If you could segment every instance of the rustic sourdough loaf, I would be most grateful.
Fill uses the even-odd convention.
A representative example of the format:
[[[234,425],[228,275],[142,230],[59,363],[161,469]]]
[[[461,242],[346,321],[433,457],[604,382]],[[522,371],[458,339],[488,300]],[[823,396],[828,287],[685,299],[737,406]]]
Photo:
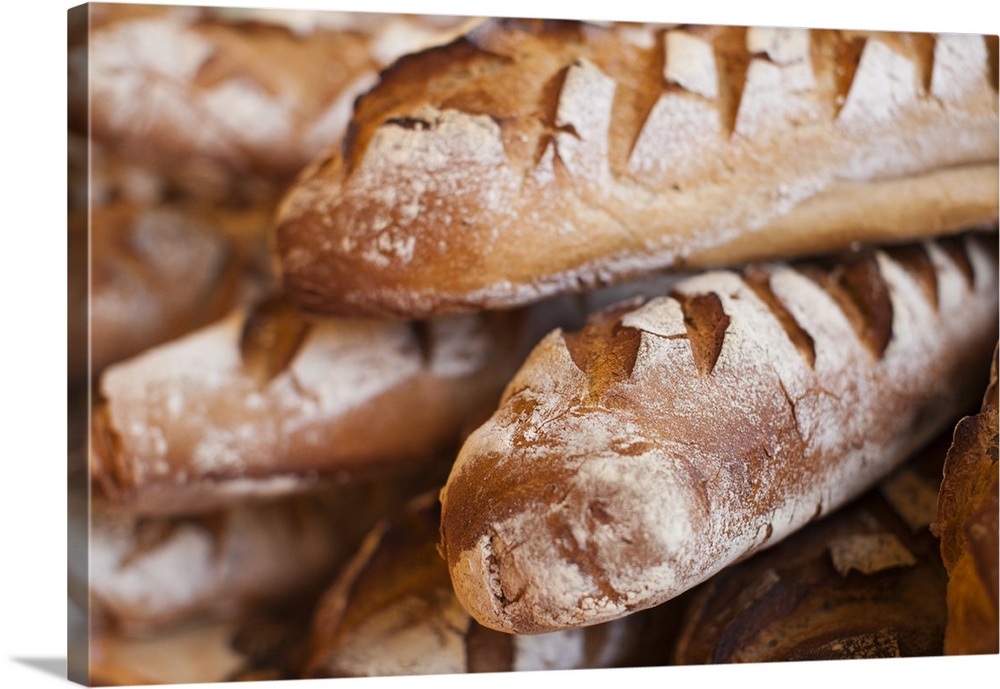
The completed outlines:
[[[929,243],[856,253],[832,262],[752,265],[739,272],[711,271],[679,283],[671,295],[605,310],[579,333],[552,332],[540,342],[508,386],[497,413],[465,441],[441,496],[443,546],[458,597],[478,621],[497,630],[531,633],[603,622],[670,599],[731,563],[780,539],[861,493],[976,401],[997,335],[997,246],[993,236],[970,235]]]
[[[548,21],[499,20],[482,23],[454,43],[406,56],[382,73],[380,83],[358,100],[346,138],[304,170],[279,209],[275,248],[285,286],[300,305],[317,311],[411,317],[524,303],[558,292],[584,289],[657,268],[702,267],[844,249],[854,242],[890,242],[945,233],[996,220],[998,213],[997,43],[981,36],[695,26],[609,25]]]

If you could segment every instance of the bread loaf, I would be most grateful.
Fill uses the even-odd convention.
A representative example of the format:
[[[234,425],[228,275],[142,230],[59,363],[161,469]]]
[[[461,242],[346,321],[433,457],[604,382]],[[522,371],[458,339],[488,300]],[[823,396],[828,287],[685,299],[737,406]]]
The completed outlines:
[[[319,592],[392,499],[405,500],[408,493],[369,483],[349,491],[343,489],[290,497],[258,504],[245,504],[201,514],[144,518],[122,513],[99,498],[91,502],[87,561],[85,570],[70,569],[71,590],[86,591],[86,597],[74,596],[79,605],[89,605],[90,625],[94,634],[149,638],[191,623],[240,619],[258,607]],[[86,493],[71,496],[71,521],[75,533],[88,527]]]
[[[278,219],[275,247],[283,281],[295,301],[313,311],[410,317],[526,303],[554,293],[589,288],[657,268],[695,268],[845,249],[855,242],[893,242],[955,231],[998,218],[998,116],[996,42],[981,36],[698,26],[610,25],[534,20],[494,20],[479,25],[459,40],[399,59],[358,102],[345,140],[307,167],[284,199]]]
[[[579,333],[552,332],[539,343],[509,384],[496,414],[465,441],[442,493],[442,540],[456,593],[477,621],[496,630],[531,633],[604,622],[667,600],[741,558],[775,542],[861,493],[975,402],[997,335],[998,286],[996,237],[969,235],[956,239],[852,254],[831,262],[752,265],[740,272],[712,271],[679,283],[672,295],[604,311]]]
[[[722,571],[692,591],[675,652],[670,664],[795,661],[929,656],[942,654],[945,623],[945,591],[947,579],[937,541],[928,527],[935,516],[936,497],[950,434],[948,430],[872,490],[836,512],[804,527],[781,543]]]
[[[106,499],[124,509],[145,513],[180,513],[215,508],[244,497],[274,495],[306,489],[321,481],[340,481],[378,475],[396,475],[429,468],[437,453],[458,443],[465,419],[479,417],[479,408],[492,408],[523,353],[519,312],[458,316],[417,323],[310,317],[286,303],[281,295],[273,295],[248,308],[238,308],[219,322],[108,368],[100,380],[100,400],[93,413],[91,472],[96,486]]]
[[[75,331],[89,334],[91,375],[95,378],[109,365],[139,354],[143,350],[179,337],[215,321],[265,289],[270,280],[255,244],[262,238],[270,216],[267,208],[228,209],[175,203],[143,204],[116,201],[89,211],[89,233],[83,228],[70,235],[70,260],[86,261],[89,252],[89,288],[74,292],[70,312]],[[80,368],[78,355],[73,377],[78,377]],[[74,341],[86,342],[82,333]]]
[[[402,513],[377,525],[320,601],[312,624],[304,675],[308,677],[380,676],[610,667],[636,645],[639,619],[633,618],[580,630],[570,630],[537,636],[506,635],[478,625],[461,606],[453,593],[446,564],[437,549],[441,507],[435,492],[415,498]]]
[[[174,178],[192,180],[186,187],[213,190],[246,184],[248,179],[257,178],[284,183],[323,148],[342,137],[354,98],[374,83],[380,70],[400,53],[450,37],[465,18],[361,13],[260,11],[214,8],[95,3],[89,6],[89,39],[70,46],[70,122],[84,132],[89,113],[90,136],[127,158],[145,164]]]
[[[998,485],[998,421],[997,354],[995,349],[989,386],[984,396],[980,411],[961,420],[955,428],[952,445],[948,451],[938,502],[938,511],[935,529],[940,535],[940,549],[949,576],[947,596],[948,614],[943,650],[948,655],[996,653],[1000,650],[1000,616],[998,609],[998,515],[1000,511],[1000,489]]]
[[[71,477],[69,510],[71,543],[83,549],[82,556],[69,561],[70,603],[88,611],[90,682],[110,684],[204,682],[254,678],[290,679],[297,676],[310,616],[320,595],[372,527],[386,515],[398,512],[413,496],[440,482],[434,475],[427,481],[413,479],[364,482],[266,501],[246,501],[227,508],[198,514],[140,518],[123,512],[97,497],[88,512],[87,487]]]

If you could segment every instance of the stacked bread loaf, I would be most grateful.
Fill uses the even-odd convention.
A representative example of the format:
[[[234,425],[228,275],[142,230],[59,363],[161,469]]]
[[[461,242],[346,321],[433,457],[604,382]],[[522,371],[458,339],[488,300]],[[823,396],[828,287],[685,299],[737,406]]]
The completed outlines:
[[[831,545],[789,564],[785,539],[864,541],[883,532],[855,503],[981,401],[997,336],[998,105],[996,40],[968,35],[281,12],[90,5],[89,60],[89,118],[91,195],[69,194],[91,227],[90,356],[71,366],[71,381],[91,397],[87,470],[71,460],[71,473],[91,488],[90,579],[80,572],[75,589],[99,622],[90,657],[101,682],[172,681],[134,664],[159,638],[170,655],[194,637],[215,645],[218,662],[190,681],[455,672],[941,653],[947,543],[943,565],[923,514],[904,540],[921,565],[902,580],[930,612],[909,625],[892,604],[893,643],[840,643],[845,638],[884,641],[881,627],[779,639],[771,656],[756,655],[757,636],[717,646],[711,591],[739,588],[758,564],[820,607],[857,603],[856,591],[815,577],[824,552],[866,557]],[[756,600],[721,593],[750,627]],[[803,606],[802,625],[830,623]]]

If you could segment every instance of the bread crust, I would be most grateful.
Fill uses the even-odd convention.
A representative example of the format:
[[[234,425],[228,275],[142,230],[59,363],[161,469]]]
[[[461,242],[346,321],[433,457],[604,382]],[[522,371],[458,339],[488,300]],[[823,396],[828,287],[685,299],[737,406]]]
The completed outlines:
[[[217,508],[238,500],[300,492],[321,482],[410,473],[430,467],[439,457],[438,453],[457,444],[467,418],[480,418],[480,408],[491,409],[521,358],[521,312],[459,316],[418,323],[313,317],[289,305],[279,294],[251,306],[237,309],[218,322],[108,368],[100,379],[100,398],[93,413],[91,475],[101,495],[120,508],[147,514],[173,514]]]
[[[983,37],[727,27],[597,26],[578,22],[497,20],[484,23],[455,42],[404,57],[383,73],[379,84],[358,100],[346,139],[303,171],[279,209],[275,247],[284,283],[297,302],[316,311],[406,317],[519,304],[560,292],[582,290],[658,268],[698,268],[841,250],[855,242],[884,243],[942,234],[997,220],[998,202],[996,55]]]
[[[832,263],[763,264],[739,272],[711,271],[680,283],[672,295],[602,313],[580,333],[551,332],[535,349],[508,386],[497,413],[465,441],[443,491],[442,541],[458,597],[479,622],[494,629],[530,633],[603,622],[669,600],[727,565],[780,539],[861,493],[973,403],[997,335],[997,254],[993,237],[971,236],[904,249],[867,251]]]
[[[350,492],[342,489],[288,497],[262,504],[247,503],[203,514],[142,518],[122,512],[100,499],[88,502],[85,494],[71,496],[71,523],[74,529],[89,530],[87,569],[70,571],[71,586],[85,593],[74,598],[79,605],[88,607],[95,636],[111,635],[124,638],[153,638],[171,630],[208,621],[231,621],[241,619],[256,608],[294,600],[310,593],[315,596],[348,556],[366,530],[380,516],[377,509],[387,509],[389,491],[368,485]],[[406,499],[406,492],[397,489],[394,499]]]
[[[94,3],[89,10],[89,34],[70,48],[70,123],[102,142],[124,156],[176,177],[192,177],[204,183],[246,183],[238,177],[255,177],[285,183],[323,149],[343,136],[355,97],[376,83],[378,71],[402,53],[451,38],[468,20],[458,17],[331,12],[290,12],[227,8],[149,6]]]
[[[585,630],[571,630],[543,636],[517,636],[498,633],[475,623],[454,596],[446,564],[437,549],[440,508],[436,490],[413,499],[397,514],[380,522],[371,532],[317,605],[308,640],[308,654],[302,677],[345,677],[550,670],[611,667],[636,645],[640,622],[636,617]]]
[[[761,662],[927,656],[942,655],[945,623],[945,592],[947,577],[941,560],[938,541],[928,528],[935,515],[935,499],[951,432],[945,431],[875,488],[831,515],[807,526],[772,548],[724,570],[693,590],[670,663],[681,665],[738,662]]]
[[[115,201],[90,210],[88,220],[78,215],[82,227],[70,233],[70,260],[81,261],[81,279],[72,295],[73,343],[86,343],[89,335],[89,372],[95,380],[108,365],[130,358],[153,346],[176,339],[217,320],[240,304],[245,304],[267,289],[270,279],[259,259],[258,240],[262,238],[270,216],[270,208],[228,209],[181,203],[146,204]],[[79,360],[88,349],[82,346],[70,378],[78,379],[88,372],[85,360]],[[243,237],[226,231],[229,227],[238,228]]]
[[[940,549],[948,574],[947,606],[948,612],[943,651],[948,655],[965,654],[997,653],[1000,648],[1000,619],[998,601],[998,507],[1000,500],[997,453],[998,436],[997,351],[995,350],[989,385],[983,399],[980,411],[961,420],[955,427],[953,441],[946,458],[939,496],[936,529],[940,536]]]

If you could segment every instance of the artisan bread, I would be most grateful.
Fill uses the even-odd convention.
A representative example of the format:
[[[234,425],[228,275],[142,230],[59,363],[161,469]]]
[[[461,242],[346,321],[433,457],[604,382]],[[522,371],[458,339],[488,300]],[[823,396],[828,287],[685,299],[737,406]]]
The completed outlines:
[[[659,293],[678,281],[675,274],[651,274],[641,279],[577,295],[561,295],[521,310],[450,316],[408,323],[317,316],[295,308],[283,293],[275,292],[234,310],[219,321],[118,362],[102,376],[95,408],[92,472],[99,490],[114,504],[149,513],[176,513],[219,506],[245,496],[306,489],[318,480],[343,480],[356,475],[407,472],[441,463],[444,475],[459,439],[490,415],[506,383],[535,343],[555,327],[582,327],[588,313],[621,299]],[[137,318],[134,334],[121,332],[128,323],[95,318],[95,341],[117,341],[119,348],[145,334],[147,320]],[[126,271],[142,265],[112,253],[97,260]],[[156,302],[157,293],[138,289],[131,302]],[[108,288],[100,290],[106,301],[128,297]],[[196,308],[189,315],[192,319],[205,311]]]
[[[123,513],[98,497],[88,504],[85,491],[71,493],[71,528],[88,546],[88,557],[70,569],[71,592],[79,605],[88,606],[93,633],[119,637],[150,638],[192,623],[240,619],[259,607],[317,592],[349,555],[366,530],[394,500],[406,500],[407,492],[371,483],[348,491],[342,488],[191,515],[145,518]]]
[[[997,354],[995,349],[990,381],[980,411],[963,419],[957,424],[946,460],[940,489],[935,530],[940,534],[940,550],[949,575],[947,595],[948,616],[943,650],[948,655],[996,653],[1000,650],[1000,617],[998,610],[998,515],[1000,511],[1000,488],[998,484],[998,421]]]
[[[150,204],[115,201],[90,209],[88,224],[70,233],[70,260],[86,261],[89,252],[89,270],[79,270],[74,273],[90,280],[71,293],[71,340],[84,343],[89,335],[91,373],[95,378],[110,364],[130,358],[155,345],[170,341],[215,321],[267,288],[271,280],[266,262],[261,260],[261,242],[270,217],[269,206],[227,209],[199,204],[171,203]],[[78,377],[81,366],[77,365],[70,377]]]
[[[93,415],[91,473],[99,493],[118,507],[144,513],[181,513],[220,507],[235,500],[306,490],[320,481],[341,481],[427,470],[458,442],[466,420],[494,407],[503,388],[523,356],[521,312],[461,315],[414,323],[310,316],[291,306],[281,294],[273,294],[248,307],[237,308],[220,321],[107,368],[103,374]]]
[[[937,540],[928,528],[936,514],[936,497],[951,431],[946,431],[862,497],[826,517],[808,525],[774,547],[727,568],[692,590],[673,657],[664,658],[665,664],[701,664],[930,656],[943,654],[946,576]]]
[[[442,493],[442,540],[454,587],[464,606],[483,626],[527,634],[603,622],[661,603],[699,583],[727,565],[779,540],[863,492],[975,402],[997,335],[998,290],[996,237],[970,235],[892,249],[859,251],[837,261],[747,266],[743,271],[710,271],[679,283],[671,295],[605,310],[579,333],[553,331],[540,342],[511,381],[495,414],[465,441]]]
[[[608,667],[621,660],[637,644],[640,625],[639,616],[589,628],[527,636],[502,634],[477,624],[460,605],[451,586],[448,569],[437,548],[440,518],[437,490],[415,498],[400,513],[377,524],[319,602],[311,625],[303,674],[307,677],[381,676],[481,672],[497,672]]]
[[[267,237],[276,204],[276,191],[267,188],[245,189],[246,196],[233,195],[211,198],[175,187],[163,173],[130,162],[97,143],[70,132],[68,270],[69,380],[79,383],[89,373],[95,381],[105,367],[219,319],[231,309],[265,290],[273,280]]]
[[[253,177],[284,183],[323,148],[342,136],[354,98],[374,83],[379,70],[399,54],[449,37],[467,20],[457,17],[353,13],[270,12],[215,8],[95,3],[88,7],[89,34],[69,49],[70,123],[84,132],[88,116],[91,137],[131,160],[141,162],[178,180],[191,179],[190,188],[220,189],[243,185]]]
[[[998,219],[998,117],[996,44],[981,36],[699,26],[609,25],[537,20],[494,20],[479,25],[459,40],[402,58],[382,74],[379,84],[358,99],[346,139],[312,162],[285,197],[277,220],[275,250],[284,284],[294,300],[312,311],[409,317],[522,304],[558,292],[584,289],[658,268],[697,268],[845,249],[855,242],[891,242],[952,232]]]

